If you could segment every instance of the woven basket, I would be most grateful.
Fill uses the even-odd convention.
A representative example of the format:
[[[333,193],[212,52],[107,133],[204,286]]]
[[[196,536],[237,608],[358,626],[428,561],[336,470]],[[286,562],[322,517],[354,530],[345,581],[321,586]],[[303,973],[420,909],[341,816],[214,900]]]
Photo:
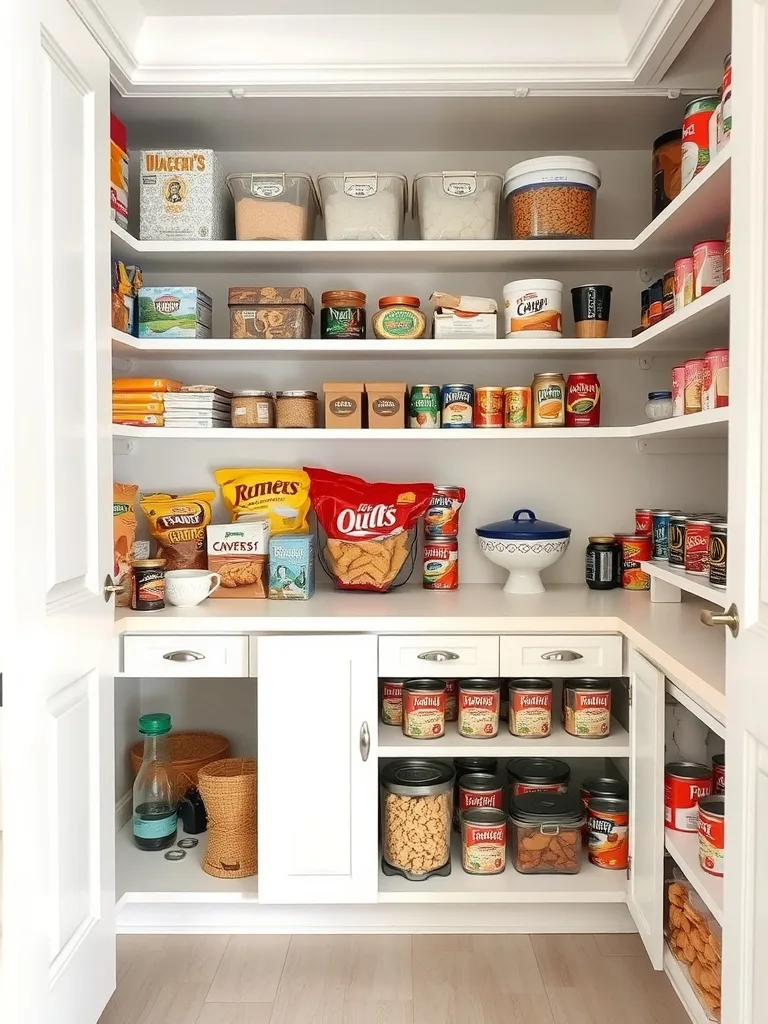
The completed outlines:
[[[230,749],[229,741],[221,735],[204,732],[171,732],[169,736],[171,760],[170,777],[176,799],[180,801],[189,787],[198,783],[198,773],[201,768],[210,763],[227,757]],[[144,745],[142,740],[131,747],[131,761],[134,777],[136,776],[142,763]]]
[[[198,786],[204,802],[208,819],[207,842],[202,867],[205,872],[218,878],[241,878],[257,874],[257,764],[254,758],[232,758],[214,762],[200,769],[198,776]]]

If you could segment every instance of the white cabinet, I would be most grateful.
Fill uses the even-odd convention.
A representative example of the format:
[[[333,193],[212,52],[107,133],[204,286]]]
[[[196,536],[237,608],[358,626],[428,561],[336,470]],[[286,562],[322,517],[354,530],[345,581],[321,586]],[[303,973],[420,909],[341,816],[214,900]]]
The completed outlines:
[[[499,672],[499,637],[479,635],[437,635],[433,636],[383,636],[379,638],[379,673],[383,676],[408,677],[440,677],[447,676],[460,678],[497,676]]]
[[[622,637],[618,635],[604,635],[597,634],[584,636],[562,635],[546,635],[538,636],[510,635],[501,638],[500,655],[500,671],[503,676],[572,678],[587,677],[616,677],[622,675]]]
[[[259,900],[265,903],[363,903],[376,901],[378,868],[377,844],[378,778],[376,636],[313,635],[309,636],[270,636],[259,639],[258,720],[258,768]]]

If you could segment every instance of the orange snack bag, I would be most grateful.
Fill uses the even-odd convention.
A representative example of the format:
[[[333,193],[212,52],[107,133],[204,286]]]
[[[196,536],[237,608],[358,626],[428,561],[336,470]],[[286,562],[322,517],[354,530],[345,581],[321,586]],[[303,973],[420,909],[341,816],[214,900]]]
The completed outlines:
[[[123,585],[123,591],[116,594],[116,603],[118,607],[130,606],[131,556],[136,534],[137,519],[134,508],[138,486],[114,482],[113,487],[113,526],[114,558],[113,577],[115,583]]]

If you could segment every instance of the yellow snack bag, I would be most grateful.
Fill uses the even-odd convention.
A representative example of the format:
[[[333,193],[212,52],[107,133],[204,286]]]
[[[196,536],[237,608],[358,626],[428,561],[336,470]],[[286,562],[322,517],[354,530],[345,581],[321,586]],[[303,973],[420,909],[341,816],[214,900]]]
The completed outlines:
[[[286,533],[306,534],[310,531],[307,521],[310,508],[309,488],[310,482],[308,474],[300,469],[243,469],[235,468],[215,470],[214,476],[221,489],[222,498],[234,522],[245,516],[268,518],[271,534]]]

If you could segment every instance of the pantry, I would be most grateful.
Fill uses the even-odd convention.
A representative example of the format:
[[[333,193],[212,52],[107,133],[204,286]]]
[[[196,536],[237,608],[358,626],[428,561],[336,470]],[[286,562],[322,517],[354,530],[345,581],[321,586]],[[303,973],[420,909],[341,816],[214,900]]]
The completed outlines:
[[[760,871],[768,733],[758,665],[766,651],[764,499],[766,282],[765,85],[768,27],[755,0],[526,4],[512,16],[490,0],[471,15],[432,0],[401,13],[402,47],[393,63],[389,19],[331,2],[321,16],[301,4],[292,15],[225,0],[216,5],[33,0],[17,16],[14,149],[31,157],[13,168],[13,334],[2,460],[10,586],[3,595],[1,1004],[5,1021],[96,1021],[114,986],[116,932],[639,932],[653,967],[666,972],[692,1020],[745,1024],[761,1019],[767,895]],[[291,581],[302,600],[268,599],[261,578],[238,577],[220,548],[205,566],[221,579],[210,598],[188,606],[114,603],[115,566],[151,556],[176,510],[134,496],[193,495],[217,544],[226,542],[239,469],[253,467],[240,498],[310,467],[312,511]],[[136,846],[131,817],[139,715],[168,713],[174,733],[209,738],[258,779],[250,847],[259,865],[203,871],[209,834],[172,857]],[[588,858],[573,803],[552,833],[518,809],[490,871],[474,872],[452,813],[462,759],[484,759],[507,811],[516,759],[545,759],[571,797],[597,778],[628,794],[628,863]],[[389,547],[356,575],[317,498],[321,479],[331,502],[352,477],[399,483],[405,506],[434,484],[463,491],[460,530],[434,560],[458,558],[458,590],[422,588],[423,525],[407,521],[419,547]],[[588,589],[583,571],[589,538],[635,534],[637,510],[683,510],[727,536],[727,581],[639,546],[627,571],[650,589]],[[403,729],[381,705],[413,679],[442,706],[445,680],[495,701],[530,676],[549,697],[548,727],[534,739],[497,716],[486,729],[431,714]],[[665,827],[665,764],[718,760],[728,746],[725,878],[701,865],[696,833]],[[709,160],[693,167],[683,139],[682,189],[651,177],[653,145],[666,160],[692,100],[718,93],[732,39],[737,129],[715,133]],[[515,543],[491,530],[512,517],[556,528],[554,558],[523,574],[489,549]],[[609,706],[593,739],[573,727],[574,688],[585,679]],[[188,176],[202,160],[219,192],[212,207]],[[192,206],[204,220],[198,236],[167,233]],[[310,513],[279,481],[285,522]],[[110,506],[129,518],[119,561]],[[719,263],[730,235],[733,276]],[[706,352],[716,383],[700,381]],[[353,211],[372,199],[362,226]]]

